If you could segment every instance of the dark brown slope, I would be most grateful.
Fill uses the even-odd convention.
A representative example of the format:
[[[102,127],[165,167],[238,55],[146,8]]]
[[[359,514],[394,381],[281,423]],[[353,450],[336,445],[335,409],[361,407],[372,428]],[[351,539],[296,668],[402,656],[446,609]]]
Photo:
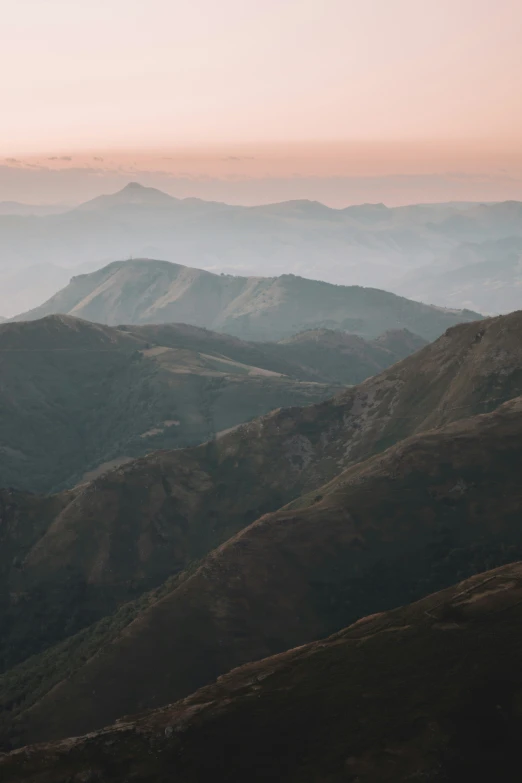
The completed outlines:
[[[108,473],[82,488],[23,559],[22,568],[10,571],[8,611],[21,623],[18,630],[36,653],[64,637],[58,633],[65,625],[77,631],[165,580],[260,517],[337,476],[347,466],[380,451],[415,432],[496,408],[500,403],[522,393],[522,312],[474,324],[457,326],[433,344],[377,376],[321,405],[281,410],[239,428],[206,445],[193,449],[156,453]],[[69,588],[63,596],[63,585],[74,585],[77,597],[74,619],[69,618]],[[3,648],[10,647],[12,665],[17,660],[8,635],[0,638]],[[20,596],[24,596],[24,613],[19,613]]]
[[[412,437],[383,454],[351,468],[325,488],[274,514],[265,516],[210,554],[195,573],[142,613],[112,641],[24,714],[18,737],[30,741],[81,733],[101,726],[126,713],[162,705],[183,696],[235,666],[322,637],[367,614],[409,602],[473,573],[522,558],[522,489],[519,478],[522,461],[522,397],[493,412]]]
[[[237,669],[188,698],[159,711],[121,721],[99,733],[58,743],[27,748],[0,758],[0,771],[6,783],[79,783],[85,781],[191,783],[214,779],[235,783],[273,780],[283,783],[396,783],[426,779],[438,783],[514,783],[519,780],[519,740],[522,729],[522,677],[519,665],[522,654],[522,565],[518,563],[476,576],[404,608],[365,618],[330,638]]]

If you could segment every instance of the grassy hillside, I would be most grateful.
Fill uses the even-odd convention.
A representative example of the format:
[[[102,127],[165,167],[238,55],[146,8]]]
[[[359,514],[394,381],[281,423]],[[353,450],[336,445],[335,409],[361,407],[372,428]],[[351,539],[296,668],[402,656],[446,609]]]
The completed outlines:
[[[68,486],[92,475],[104,465],[110,466],[159,448],[176,448],[206,441],[222,431],[281,406],[314,403],[340,390],[340,383],[321,384],[320,368],[303,369],[284,358],[274,360],[259,351],[263,367],[247,364],[240,359],[256,358],[256,351],[227,351],[227,342],[233,347],[233,339],[204,332],[196,347],[180,326],[176,348],[158,343],[158,336],[148,332],[147,337],[65,316],[50,316],[40,321],[4,324],[0,328],[0,367],[2,375],[0,394],[0,485],[45,492]],[[381,361],[391,364],[396,356],[382,352]],[[359,380],[360,374],[355,367],[352,379]],[[314,383],[304,383],[302,375]]]
[[[277,341],[311,329],[335,329],[374,338],[391,329],[407,329],[427,340],[433,340],[449,327],[460,322],[475,320],[481,316],[470,311],[446,310],[412,301],[378,289],[355,286],[339,286],[291,275],[270,278],[217,275],[202,270],[161,261],[140,259],[113,263],[96,272],[72,278],[70,284],[38,308],[18,316],[16,320],[32,320],[56,313],[64,313],[97,322],[115,325],[123,323],[136,324],[182,322],[232,334],[246,340]]]
[[[179,781],[193,782],[215,777],[217,764],[229,783],[275,780],[285,783],[345,783],[393,783],[416,779],[452,783],[499,780],[512,783],[518,780],[519,733],[522,727],[520,661],[522,653],[521,619],[522,567],[519,563],[481,574],[406,607],[362,619],[334,636],[234,670],[195,694],[164,709],[131,717],[88,737],[25,749],[0,758],[0,769],[6,781],[30,783],[68,783],[72,780],[102,780],[168,783],[174,771]]]

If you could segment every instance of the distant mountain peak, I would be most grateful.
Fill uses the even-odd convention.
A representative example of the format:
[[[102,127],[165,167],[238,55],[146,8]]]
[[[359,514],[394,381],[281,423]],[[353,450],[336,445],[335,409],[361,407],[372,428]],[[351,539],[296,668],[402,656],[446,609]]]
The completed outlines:
[[[120,190],[112,194],[102,195],[84,203],[79,206],[76,211],[95,211],[108,208],[135,204],[157,206],[167,205],[171,204],[178,203],[178,199],[156,188],[145,186],[140,183],[135,181],[131,181]]]

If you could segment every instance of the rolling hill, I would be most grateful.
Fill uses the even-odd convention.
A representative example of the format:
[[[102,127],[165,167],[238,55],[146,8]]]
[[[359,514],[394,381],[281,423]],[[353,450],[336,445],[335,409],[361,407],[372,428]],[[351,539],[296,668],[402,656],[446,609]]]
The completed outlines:
[[[19,316],[15,320],[32,320],[56,313],[62,313],[109,325],[181,322],[228,333],[248,340],[277,341],[311,329],[332,329],[355,333],[370,340],[389,330],[406,329],[427,340],[435,339],[448,327],[460,322],[475,320],[482,316],[470,311],[451,311],[414,302],[377,289],[338,286],[288,275],[272,278],[253,278],[218,275],[168,262],[140,259],[113,263],[98,271],[73,278],[69,285],[41,306]]]
[[[180,324],[164,324],[166,325],[120,326],[120,330],[128,331],[146,341],[174,348],[183,348],[200,352],[224,355],[239,362],[282,373],[301,380],[315,381],[351,385],[358,383],[388,367],[425,346],[427,341],[405,329],[387,331],[374,340],[366,340],[360,336],[334,330],[322,329],[305,331],[279,342],[248,342],[203,328]]]
[[[0,365],[3,383],[0,392],[0,485],[43,492],[54,490],[93,476],[99,470],[159,448],[175,448],[203,442],[220,432],[277,407],[317,402],[341,389],[341,382],[323,382],[322,368],[314,366],[315,354],[305,367],[283,354],[276,357],[227,336],[181,326],[163,328],[162,335],[169,334],[170,342],[162,344],[152,326],[144,337],[126,330],[97,325],[68,316],[52,316],[36,321],[0,325]],[[352,367],[352,382],[395,361],[397,355],[387,349],[365,343],[368,357],[361,351],[347,362],[343,377],[349,376]],[[340,363],[343,353],[335,349],[329,358],[335,370],[335,354]],[[259,358],[261,367],[251,363]]]

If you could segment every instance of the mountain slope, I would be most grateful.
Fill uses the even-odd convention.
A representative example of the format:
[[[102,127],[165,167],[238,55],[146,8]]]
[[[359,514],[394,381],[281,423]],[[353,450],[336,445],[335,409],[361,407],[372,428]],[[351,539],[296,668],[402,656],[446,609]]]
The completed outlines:
[[[312,372],[319,372],[318,376],[324,380],[336,378],[352,384],[356,376],[360,382],[384,369],[389,355],[393,356],[396,362],[414,353],[426,345],[427,341],[405,329],[390,330],[374,340],[365,340],[357,335],[326,329],[318,329],[299,333],[276,344],[267,345],[265,349],[273,355],[279,354],[290,357],[302,366],[309,366]]]
[[[222,352],[234,340],[206,333],[200,341],[199,350],[192,350],[180,327],[177,348],[158,344],[148,330],[147,340],[126,331],[90,323],[67,316],[50,316],[38,321],[3,324],[0,328],[0,365],[2,376],[0,395],[0,485],[42,492],[69,485],[105,463],[141,455],[158,448],[186,446],[207,440],[220,431],[281,406],[315,402],[329,396],[340,388],[339,384],[304,383],[299,380],[299,366],[281,359],[277,364],[260,351],[265,368],[243,363]],[[309,371],[303,373],[313,381],[322,380]],[[395,357],[390,353],[384,357],[390,365]]]
[[[376,346],[390,351],[400,359],[405,358],[423,347],[422,338],[405,329],[403,330],[390,330],[379,336],[374,342]]]
[[[102,195],[83,203],[74,209],[75,213],[104,211],[137,205],[153,207],[169,206],[178,204],[181,200],[170,196],[157,188],[143,186],[135,182],[130,182],[120,191],[116,193],[108,195]]]
[[[184,324],[166,324],[162,325],[128,326],[118,327],[135,335],[146,341],[174,348],[183,348],[206,353],[221,354],[240,362],[291,376],[302,380],[337,383],[351,385],[358,383],[388,367],[425,346],[427,341],[407,330],[388,331],[371,342],[356,335],[325,329],[303,332],[278,343],[265,343],[247,342],[231,336]]]
[[[449,311],[411,301],[377,289],[338,286],[288,275],[272,278],[253,278],[219,275],[167,262],[140,259],[126,262],[116,262],[96,272],[73,278],[69,285],[41,306],[19,316],[14,320],[31,320],[55,313],[64,313],[94,321],[114,325],[121,323],[139,324],[150,323],[182,322],[221,331],[247,339],[264,340],[279,340],[305,330],[321,328],[339,329],[372,338],[392,329],[407,329],[428,340],[438,337],[446,328],[459,322],[481,318],[478,314],[466,311]]]
[[[188,783],[214,778],[217,767],[230,783],[275,780],[287,783],[345,782],[384,783],[421,779],[450,783],[499,780],[512,783],[518,780],[519,735],[522,728],[520,660],[522,653],[522,567],[519,563],[481,574],[406,607],[360,620],[332,637],[235,670],[186,699],[161,710],[129,718],[98,733],[50,745],[35,746],[0,757],[0,770],[8,783],[68,783],[73,780],[104,780],[166,783],[173,778]]]
[[[275,513],[264,516],[208,555],[194,573],[174,584],[136,615],[132,623],[104,641],[103,648],[90,654],[86,663],[79,657],[58,686],[52,676],[48,683],[50,691],[24,713],[15,734],[22,742],[55,738],[97,728],[126,713],[159,706],[184,696],[232,667],[322,637],[369,613],[385,610],[418,598],[466,576],[522,557],[521,496],[518,467],[522,456],[522,397],[492,412],[411,437],[382,454],[349,468],[331,483]],[[17,701],[28,699],[22,671],[17,689]],[[52,650],[45,665],[54,673]],[[36,661],[28,662],[29,674]],[[74,661],[74,644],[69,657]]]
[[[454,328],[436,342],[368,381],[318,405],[276,411],[263,418],[241,426],[198,448],[156,453],[113,470],[78,489],[78,493],[52,521],[44,535],[25,556],[22,568],[14,570],[9,562],[7,594],[12,595],[5,609],[1,647],[11,664],[62,639],[69,612],[69,588],[63,587],[74,583],[76,592],[74,630],[80,629],[185,568],[261,516],[330,481],[349,465],[364,459],[417,432],[499,407],[501,403],[522,393],[522,312]],[[9,628],[17,626],[17,642],[13,647]],[[24,596],[23,612],[18,596]]]

